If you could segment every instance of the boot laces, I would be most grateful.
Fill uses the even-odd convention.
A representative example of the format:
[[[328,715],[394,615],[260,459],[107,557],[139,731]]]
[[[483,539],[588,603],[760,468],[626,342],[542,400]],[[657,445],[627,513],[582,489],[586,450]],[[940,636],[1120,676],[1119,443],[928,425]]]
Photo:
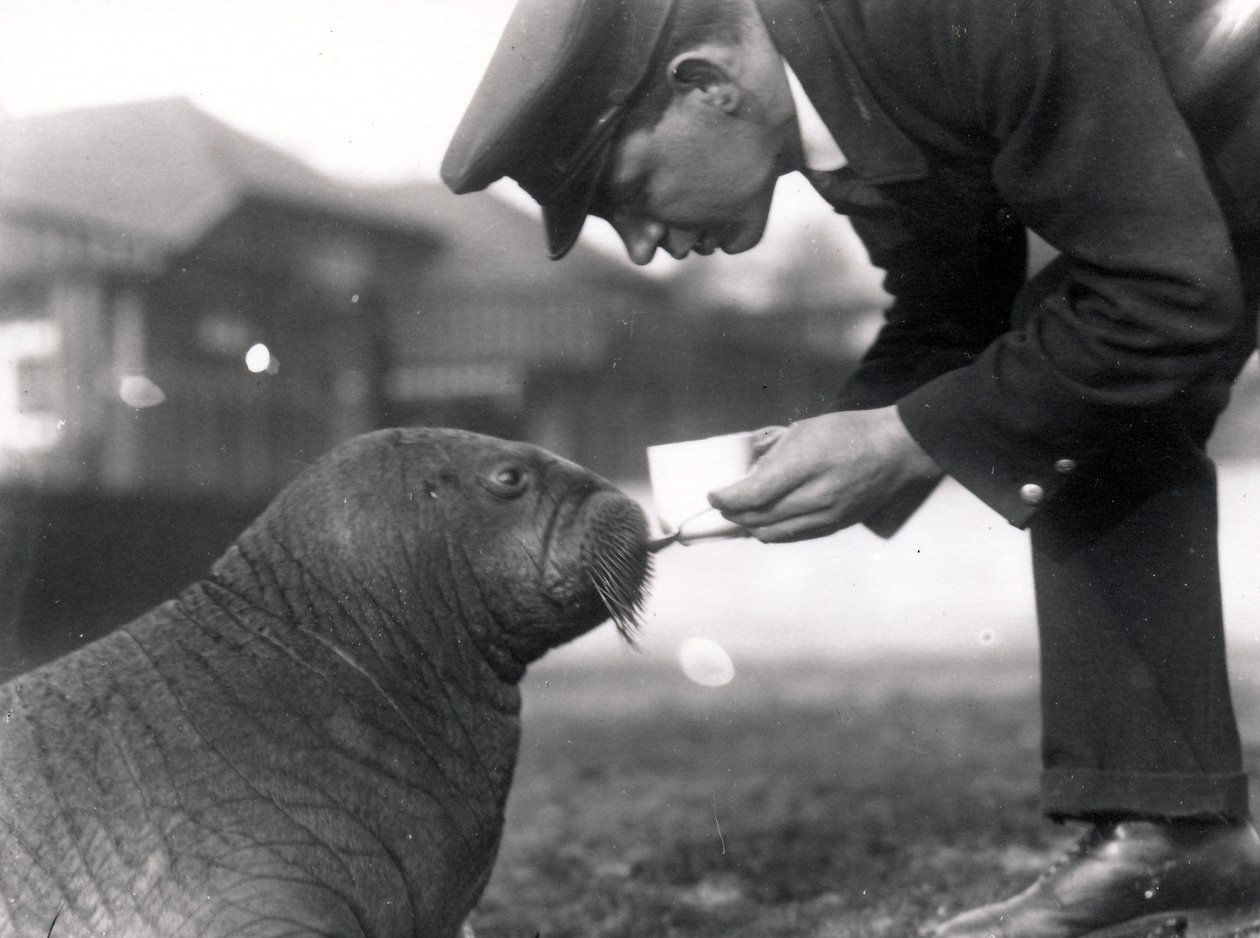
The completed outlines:
[[[1038,879],[1039,884],[1053,877],[1065,866],[1075,862],[1089,854],[1099,845],[1107,840],[1113,832],[1114,825],[1096,824],[1090,826],[1070,847],[1056,858],[1041,874]]]

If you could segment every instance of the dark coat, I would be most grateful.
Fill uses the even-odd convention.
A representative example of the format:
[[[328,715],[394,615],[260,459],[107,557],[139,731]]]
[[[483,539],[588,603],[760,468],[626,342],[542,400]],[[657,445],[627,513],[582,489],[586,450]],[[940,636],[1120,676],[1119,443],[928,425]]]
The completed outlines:
[[[1187,412],[1214,420],[1254,339],[1254,310],[1246,310],[1233,241],[1239,234],[1260,232],[1260,14],[1240,31],[1218,21],[1208,0],[758,0],[773,36],[849,160],[835,201],[851,217],[895,299],[881,334],[839,399],[843,409],[897,404],[908,430],[945,470],[1016,525],[1028,525],[1080,471],[1104,461],[1133,434]],[[1034,298],[1025,291],[1025,226],[1063,254]]]

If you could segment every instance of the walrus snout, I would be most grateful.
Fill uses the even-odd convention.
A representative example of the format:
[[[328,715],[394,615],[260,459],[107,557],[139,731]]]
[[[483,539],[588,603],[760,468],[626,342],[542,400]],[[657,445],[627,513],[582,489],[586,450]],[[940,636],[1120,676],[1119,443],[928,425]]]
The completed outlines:
[[[591,513],[588,532],[581,555],[583,567],[622,637],[631,645],[640,626],[639,621],[651,568],[648,528],[645,516],[637,504],[619,494],[615,496],[599,498]]]

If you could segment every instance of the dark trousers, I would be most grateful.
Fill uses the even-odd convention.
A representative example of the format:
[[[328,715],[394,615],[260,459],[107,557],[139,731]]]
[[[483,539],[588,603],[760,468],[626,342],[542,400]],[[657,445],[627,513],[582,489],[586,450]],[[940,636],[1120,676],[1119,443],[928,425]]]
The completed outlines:
[[[1031,531],[1041,657],[1043,737],[1042,807],[1051,817],[1084,819],[1245,817],[1248,813],[1247,785],[1227,676],[1217,549],[1217,494],[1215,469],[1204,448],[1228,394],[1228,388],[1255,343],[1255,318],[1241,324],[1235,349],[1221,360],[1219,371],[1184,395],[1184,405],[1135,421],[1105,465],[1091,467],[1036,518]],[[1260,308],[1260,237],[1238,244],[1249,310]],[[1022,300],[1034,303],[1039,282],[1034,280]]]

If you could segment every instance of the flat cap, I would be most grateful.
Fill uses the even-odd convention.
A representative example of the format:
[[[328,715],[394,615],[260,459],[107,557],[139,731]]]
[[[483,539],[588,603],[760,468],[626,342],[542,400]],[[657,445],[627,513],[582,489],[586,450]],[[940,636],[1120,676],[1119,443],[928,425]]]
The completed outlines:
[[[550,257],[562,258],[577,239],[605,169],[615,131],[636,92],[644,85],[655,54],[666,36],[676,0],[518,0],[480,84],[449,145],[441,167],[442,180],[456,193],[476,191],[505,176],[515,179],[542,207]]]

